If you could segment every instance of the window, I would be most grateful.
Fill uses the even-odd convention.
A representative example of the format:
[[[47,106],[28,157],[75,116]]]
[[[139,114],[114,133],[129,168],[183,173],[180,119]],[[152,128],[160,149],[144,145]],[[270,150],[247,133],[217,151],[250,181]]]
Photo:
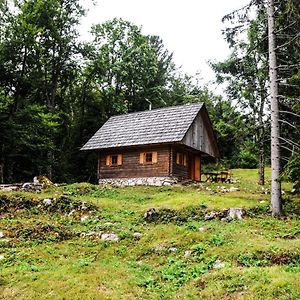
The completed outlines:
[[[114,154],[112,155],[107,155],[106,158],[106,166],[118,166],[122,165],[122,154]]]
[[[152,151],[151,153],[146,153],[145,158],[145,162],[148,163],[152,163],[153,157]]]
[[[118,165],[118,155],[112,155],[111,158],[111,165]]]
[[[157,152],[144,152],[140,153],[140,164],[152,164],[157,163]]]
[[[176,164],[184,166],[188,165],[187,164],[187,155],[179,152],[177,153],[176,154]]]

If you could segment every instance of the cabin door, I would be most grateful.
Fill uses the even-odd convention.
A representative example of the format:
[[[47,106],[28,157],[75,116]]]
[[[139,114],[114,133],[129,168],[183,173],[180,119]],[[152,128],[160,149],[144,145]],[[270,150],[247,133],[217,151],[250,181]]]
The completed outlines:
[[[189,174],[191,179],[193,180],[200,181],[201,179],[201,157],[196,155],[192,155],[190,156],[190,160],[189,169],[190,167]]]

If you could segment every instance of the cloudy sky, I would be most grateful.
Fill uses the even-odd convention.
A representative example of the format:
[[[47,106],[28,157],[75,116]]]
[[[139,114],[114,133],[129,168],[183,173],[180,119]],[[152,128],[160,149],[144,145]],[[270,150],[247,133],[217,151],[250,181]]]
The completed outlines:
[[[86,1],[83,1],[84,6],[90,10],[82,22],[81,29],[81,33],[85,40],[89,38],[89,30],[92,24],[102,23],[115,17],[120,17],[142,27],[143,34],[159,35],[162,38],[167,49],[174,54],[174,61],[178,66],[182,66],[182,70],[192,75],[199,71],[202,78],[206,81],[213,80],[213,73],[207,64],[207,60],[222,60],[229,54],[229,50],[222,36],[221,31],[224,26],[220,19],[226,14],[247,4],[250,0],[184,0],[94,0],[96,6],[91,6],[87,7]]]

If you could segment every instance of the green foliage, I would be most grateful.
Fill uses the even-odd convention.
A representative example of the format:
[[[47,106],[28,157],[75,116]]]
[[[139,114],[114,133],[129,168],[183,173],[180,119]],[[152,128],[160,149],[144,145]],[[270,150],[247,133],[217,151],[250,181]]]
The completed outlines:
[[[241,168],[245,168],[247,169],[252,168],[256,168],[257,166],[257,156],[253,153],[247,150],[242,150],[239,154],[237,158],[237,162],[239,167]]]

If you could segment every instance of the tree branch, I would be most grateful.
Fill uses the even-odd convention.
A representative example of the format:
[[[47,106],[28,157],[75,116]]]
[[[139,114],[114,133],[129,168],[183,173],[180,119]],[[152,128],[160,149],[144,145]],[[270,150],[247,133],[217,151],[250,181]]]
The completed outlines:
[[[289,151],[292,153],[294,153],[294,150],[282,145],[280,145],[280,147]]]
[[[284,123],[290,126],[298,131],[297,127],[290,123],[290,122],[280,119],[279,118],[279,122]]]
[[[300,37],[300,33],[297,33],[299,34],[295,34],[297,35],[289,41],[281,45],[276,47],[275,50],[277,50],[283,48],[288,45],[294,41],[299,37]]]
[[[297,114],[289,111],[279,111],[279,113],[285,113],[293,115],[300,118],[300,115]]]
[[[300,145],[289,139],[281,137],[278,138],[280,139],[286,143],[290,145],[294,146],[300,149]]]

